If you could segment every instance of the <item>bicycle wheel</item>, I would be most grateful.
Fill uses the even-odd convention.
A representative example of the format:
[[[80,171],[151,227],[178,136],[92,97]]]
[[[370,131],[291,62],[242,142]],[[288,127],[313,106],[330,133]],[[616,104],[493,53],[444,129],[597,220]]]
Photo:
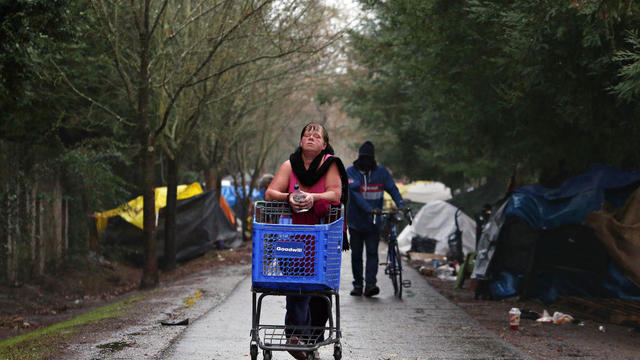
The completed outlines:
[[[397,291],[396,294],[399,299],[403,298],[402,297],[403,280],[402,277],[402,263],[398,245],[396,241],[394,246],[395,250],[395,260],[397,264],[394,266],[396,274]]]
[[[391,243],[389,244],[387,265],[389,277],[390,277],[393,285],[394,291],[394,296],[398,296],[399,291],[401,294],[401,281],[399,284],[397,276],[396,259],[398,257],[395,251],[395,246]]]

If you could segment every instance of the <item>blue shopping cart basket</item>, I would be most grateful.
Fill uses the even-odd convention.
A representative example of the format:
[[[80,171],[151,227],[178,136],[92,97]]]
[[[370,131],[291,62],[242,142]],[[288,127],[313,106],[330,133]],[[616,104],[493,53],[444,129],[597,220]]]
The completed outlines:
[[[291,224],[291,209],[287,202],[276,202],[260,201],[255,204],[253,224],[252,251],[252,284],[254,288],[282,290],[338,290],[339,288],[344,219],[342,206],[336,207],[332,206],[327,216],[323,219],[325,223],[317,225],[297,225]]]

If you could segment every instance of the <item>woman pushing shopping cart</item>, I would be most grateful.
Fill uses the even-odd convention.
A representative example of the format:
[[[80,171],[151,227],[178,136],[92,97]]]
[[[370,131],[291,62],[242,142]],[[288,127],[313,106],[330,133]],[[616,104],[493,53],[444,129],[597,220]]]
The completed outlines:
[[[263,350],[264,359],[271,359],[271,351],[288,351],[294,358],[310,360],[316,358],[318,347],[334,344],[334,359],[341,359],[339,315],[339,289],[341,254],[345,230],[342,204],[346,201],[346,174],[341,160],[333,155],[326,130],[320,124],[310,123],[303,128],[298,149],[281,166],[265,193],[267,201],[256,203],[254,212],[252,290],[253,302],[250,352],[252,359],[257,359],[259,349]],[[286,313],[283,325],[259,323],[264,296],[286,296]]]

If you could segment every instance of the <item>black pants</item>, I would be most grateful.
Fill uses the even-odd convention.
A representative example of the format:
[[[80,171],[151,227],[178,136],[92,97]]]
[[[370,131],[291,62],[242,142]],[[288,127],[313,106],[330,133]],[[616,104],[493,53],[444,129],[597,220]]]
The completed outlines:
[[[376,278],[379,264],[378,251],[378,246],[380,237],[378,231],[370,232],[362,232],[351,229],[349,229],[350,235],[351,257],[352,262],[353,284],[354,287],[363,287],[363,260],[362,256],[364,247],[366,250],[366,265],[364,277],[367,286],[371,286],[376,285]]]

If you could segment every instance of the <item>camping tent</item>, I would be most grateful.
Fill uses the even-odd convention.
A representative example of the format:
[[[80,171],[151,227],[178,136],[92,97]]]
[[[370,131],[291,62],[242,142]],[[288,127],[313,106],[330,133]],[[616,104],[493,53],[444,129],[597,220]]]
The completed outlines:
[[[106,229],[108,220],[118,216],[137,227],[143,230],[143,196],[141,195],[116,208],[106,211],[93,214],[96,221],[97,234],[100,237]],[[186,199],[199,194],[203,193],[203,189],[199,183],[196,182],[189,185],[178,185],[177,190],[177,200]],[[158,187],[154,189],[155,195],[155,208],[157,213],[166,206],[167,187]],[[230,223],[235,227],[235,218],[226,200],[221,197],[220,205]]]
[[[213,190],[203,192],[199,186],[195,189],[201,191],[195,195],[185,197],[185,188],[179,188],[178,200],[176,206],[176,260],[183,261],[202,255],[211,249],[220,248],[233,248],[239,246],[241,240],[240,235],[228,219]],[[111,252],[137,264],[142,264],[144,251],[141,228],[134,220],[137,214],[141,214],[142,201],[138,203],[134,199],[124,206],[100,214],[96,214],[97,222],[104,221],[105,225],[101,238],[103,245]],[[164,254],[164,201],[161,202],[162,207],[158,207],[158,226],[156,234],[156,246],[158,258],[162,258]],[[159,196],[163,192],[156,189],[156,201]],[[166,190],[164,197],[160,196],[161,200],[166,199]],[[140,206],[138,211],[133,206]]]
[[[429,202],[439,200],[447,200],[452,198],[451,190],[442,183],[430,181],[418,181],[410,184],[406,187],[406,191],[403,197],[408,200],[416,202],[428,204]]]
[[[98,236],[101,236],[106,229],[109,219],[119,216],[136,227],[143,229],[143,196],[141,195],[114,209],[98,213],[93,215],[96,220],[96,224]],[[201,185],[197,182],[189,185],[179,185],[177,188],[177,200],[184,199],[194,196],[203,192]],[[155,189],[155,204],[156,214],[162,208],[166,206],[167,187],[159,187]]]
[[[617,271],[618,264],[611,261],[603,266],[602,256],[608,255],[591,230],[582,224],[589,213],[600,209],[603,203],[621,206],[640,182],[640,172],[634,171],[628,172],[601,165],[593,165],[587,172],[569,179],[556,189],[549,189],[534,185],[518,188],[507,198],[494,205],[490,220],[483,228],[483,232],[478,244],[477,255],[472,278],[490,281],[489,287],[494,298],[515,295],[519,290],[518,281],[514,281],[512,286],[503,286],[510,282],[502,279],[520,279],[532,285],[531,291],[546,302],[553,302],[557,295],[595,294],[575,280],[594,279],[594,274],[605,276],[601,283],[591,287],[599,291],[598,286],[612,290],[611,278]],[[536,275],[543,272],[541,266],[546,268],[545,280]],[[561,272],[572,272],[571,278],[564,276]],[[616,290],[601,295],[615,294]]]
[[[249,193],[249,187],[247,184],[244,188],[244,190],[241,190],[239,195],[236,192],[236,186],[232,185],[230,181],[224,180],[221,185],[221,193],[224,198],[231,208],[235,208],[237,201],[243,198],[243,193]],[[253,189],[251,196],[252,200],[257,199],[260,195],[259,189]]]
[[[507,184],[506,181],[490,180],[484,184],[469,191],[463,192],[455,196],[451,199],[446,201],[461,209],[471,216],[475,216],[481,213],[485,207],[485,205],[489,205],[493,204],[506,195]]]
[[[431,238],[437,241],[434,253],[439,254],[446,254],[449,249],[448,242],[448,238],[456,230],[454,217],[458,208],[444,201],[438,200],[430,202],[422,207],[418,213],[414,216],[413,224],[406,227],[398,237],[399,246],[401,253],[406,253],[411,247],[411,240],[416,236]],[[466,254],[475,250],[475,221],[461,211],[458,215],[458,224],[462,233],[463,253]]]
[[[425,204],[435,200],[447,200],[452,198],[450,189],[440,182],[428,181],[416,181],[408,184],[404,184],[398,183],[397,186],[400,193],[405,201],[407,200],[418,203]],[[386,191],[384,194],[385,204],[392,203],[392,199]]]

